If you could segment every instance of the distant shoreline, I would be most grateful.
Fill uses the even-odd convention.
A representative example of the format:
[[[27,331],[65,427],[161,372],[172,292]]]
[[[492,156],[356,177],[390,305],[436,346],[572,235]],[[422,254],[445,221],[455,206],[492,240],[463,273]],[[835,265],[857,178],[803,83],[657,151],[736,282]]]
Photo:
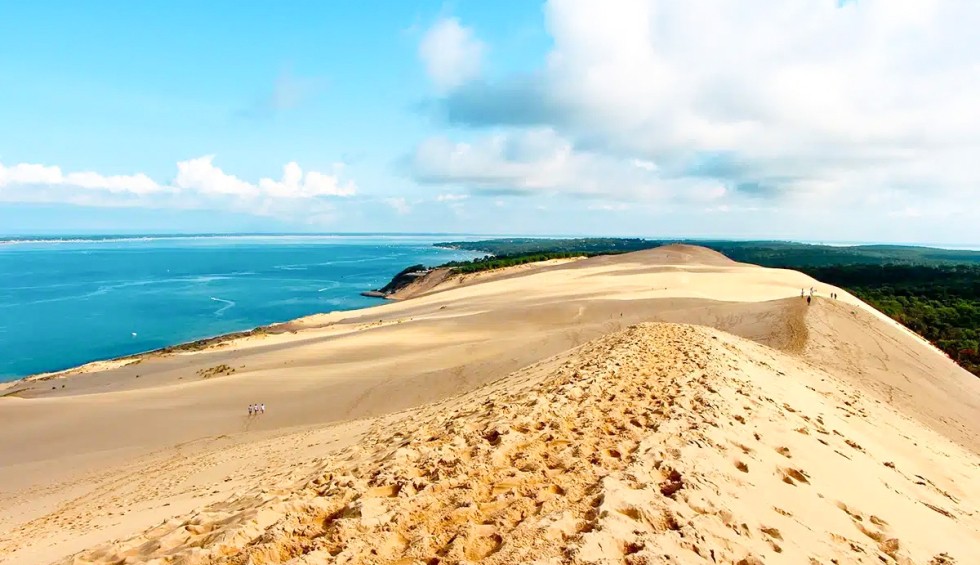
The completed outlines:
[[[458,237],[463,238],[495,238],[504,236],[473,234],[433,233],[229,233],[225,234],[76,234],[50,235],[39,234],[29,235],[0,235],[0,245],[32,244],[110,243],[152,241],[177,241],[214,239],[219,240],[275,239],[320,240],[339,240],[363,238],[401,240],[401,239]]]
[[[97,359],[62,369],[42,372],[0,381],[0,394],[5,388],[9,390],[15,383],[32,382],[41,382],[83,373],[85,368],[98,364],[117,364],[123,366],[139,362],[148,358],[201,351],[217,345],[243,338],[265,335],[274,335],[289,332],[289,325],[308,317],[336,313],[358,312],[383,305],[383,303],[354,308],[317,312],[298,317],[256,326],[252,328],[224,333],[182,342],[176,344],[120,356]]]
[[[0,234],[0,246],[23,244],[50,244],[111,243],[149,241],[220,239],[278,239],[339,240],[366,237],[376,238],[407,239],[422,237],[493,239],[523,238],[532,239],[565,239],[607,237],[591,235],[536,235],[423,232],[399,232],[381,233],[367,232],[285,233],[200,233],[92,234]],[[637,235],[630,238],[684,242],[689,243],[724,241],[737,242],[758,242],[765,241],[834,247],[889,246],[927,248],[957,251],[980,251],[980,243],[893,242],[885,241],[844,241],[789,239],[747,239],[714,237],[678,238],[644,235]],[[438,248],[451,249],[455,247],[434,246]]]
[[[36,373],[6,381],[0,381],[0,385],[6,385],[10,389],[15,383],[40,382],[86,372],[82,369],[98,364],[113,364],[117,363],[123,366],[137,363],[147,358],[187,352],[201,351],[216,345],[237,339],[260,335],[276,334],[281,332],[276,330],[278,326],[284,326],[300,318],[258,326],[251,329],[225,333],[131,354],[115,357],[93,360],[82,364],[59,370]],[[350,310],[355,311],[363,308]]]

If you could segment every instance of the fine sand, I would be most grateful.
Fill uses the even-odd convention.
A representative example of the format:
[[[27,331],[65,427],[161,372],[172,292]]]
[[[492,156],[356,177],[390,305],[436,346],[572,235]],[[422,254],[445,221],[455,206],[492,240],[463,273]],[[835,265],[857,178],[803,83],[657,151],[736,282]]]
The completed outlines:
[[[627,255],[593,258],[434,284],[413,298],[360,311],[313,316],[197,351],[148,356],[131,363],[98,365],[71,375],[14,384],[0,394],[0,563],[525,563],[972,563],[980,549],[980,382],[915,335],[848,295],[799,273],[738,264],[704,248],[671,246]],[[249,418],[245,408],[253,402],[266,402],[267,414]],[[819,296],[809,308],[798,294],[813,285]]]

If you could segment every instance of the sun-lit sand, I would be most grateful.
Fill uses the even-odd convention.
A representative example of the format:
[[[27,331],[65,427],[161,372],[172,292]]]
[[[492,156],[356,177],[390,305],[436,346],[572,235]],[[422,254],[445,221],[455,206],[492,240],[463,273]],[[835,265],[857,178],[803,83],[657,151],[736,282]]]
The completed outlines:
[[[198,351],[152,356],[9,385],[0,394],[0,563],[671,563],[973,563],[980,549],[980,382],[918,337],[847,294],[796,272],[737,264],[703,248],[673,246],[626,255],[569,261],[444,281],[420,290],[415,297],[366,310],[312,316]],[[249,418],[247,405],[264,401],[267,414]],[[819,296],[808,308],[799,291],[814,286]]]

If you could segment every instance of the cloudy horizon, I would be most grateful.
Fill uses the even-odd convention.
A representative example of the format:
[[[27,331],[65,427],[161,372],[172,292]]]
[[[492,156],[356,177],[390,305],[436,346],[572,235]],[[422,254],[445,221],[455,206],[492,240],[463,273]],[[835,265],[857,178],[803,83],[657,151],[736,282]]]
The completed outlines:
[[[164,15],[142,5],[80,10],[44,2],[8,6],[0,42],[0,233],[165,232],[356,232],[609,235],[684,238],[780,239],[836,242],[859,241],[956,245],[980,242],[977,189],[980,171],[971,161],[980,140],[980,47],[973,32],[980,24],[980,5],[938,0],[797,0],[784,3],[632,0],[602,3],[556,0],[545,2],[378,4],[351,13],[334,6],[213,4],[198,10],[183,2]]]

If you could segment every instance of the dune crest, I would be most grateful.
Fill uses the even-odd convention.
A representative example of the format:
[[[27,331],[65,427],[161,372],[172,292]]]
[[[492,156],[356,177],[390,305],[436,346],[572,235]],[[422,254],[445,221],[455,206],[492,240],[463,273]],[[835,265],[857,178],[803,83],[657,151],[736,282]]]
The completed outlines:
[[[275,494],[253,494],[213,505],[187,519],[167,522],[135,538],[78,554],[63,563],[177,562],[185,564],[264,563],[664,563],[827,563],[965,563],[980,550],[976,456],[875,401],[855,393],[848,385],[790,355],[712,329],[674,324],[644,324],[601,338],[465,394],[379,420],[360,443],[337,454],[302,483]]]

